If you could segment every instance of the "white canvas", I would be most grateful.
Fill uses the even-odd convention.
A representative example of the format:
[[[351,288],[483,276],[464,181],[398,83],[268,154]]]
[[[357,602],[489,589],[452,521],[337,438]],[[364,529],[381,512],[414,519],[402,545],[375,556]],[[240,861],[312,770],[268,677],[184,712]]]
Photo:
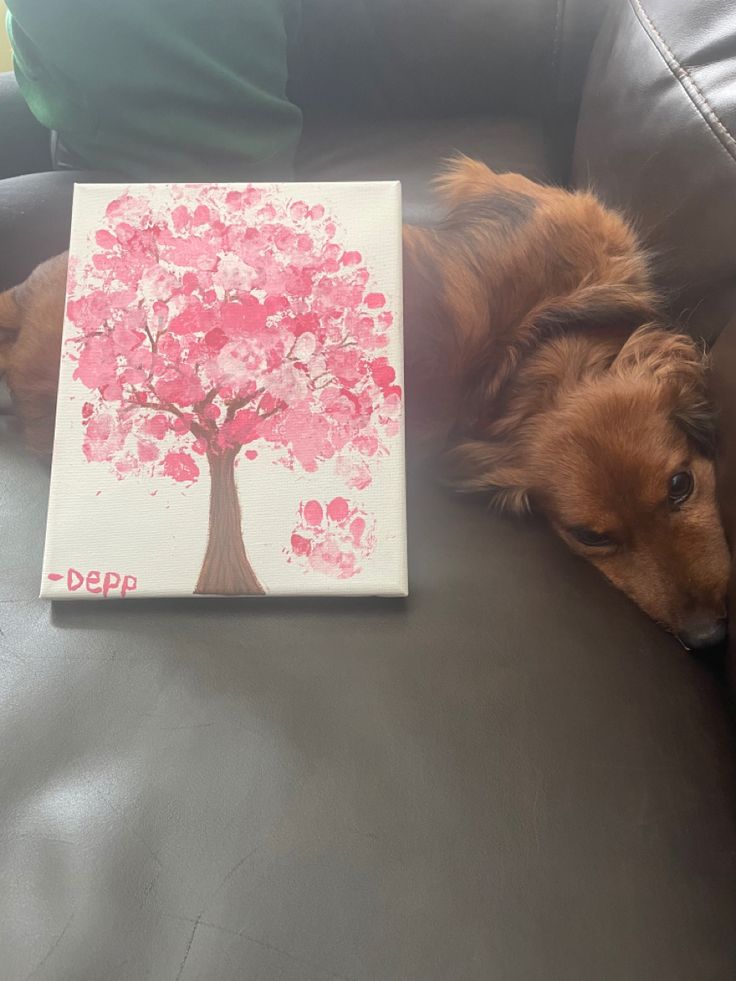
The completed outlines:
[[[400,186],[378,182],[262,185],[77,185],[75,193],[54,453],[41,596],[54,600],[206,595],[403,595],[407,594],[404,458]]]

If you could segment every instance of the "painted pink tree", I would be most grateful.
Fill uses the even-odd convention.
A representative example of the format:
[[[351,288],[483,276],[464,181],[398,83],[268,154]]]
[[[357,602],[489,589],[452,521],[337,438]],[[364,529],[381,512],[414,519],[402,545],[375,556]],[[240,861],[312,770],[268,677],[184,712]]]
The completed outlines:
[[[206,466],[211,481],[208,542],[195,592],[206,594],[252,594],[265,592],[246,555],[235,472],[236,460],[251,461],[261,449],[269,449],[276,464],[312,472],[330,460],[347,485],[360,488],[370,483],[373,460],[387,452],[387,441],[399,431],[402,394],[386,352],[392,319],[384,295],[371,290],[370,275],[359,253],[339,243],[336,224],[319,204],[285,200],[279,192],[261,188],[194,187],[129,189],[108,206],[89,259],[71,270],[67,316],[77,329],[67,356],[76,360],[75,378],[92,393],[81,409],[85,429],[83,451],[88,461],[108,462],[120,478],[135,474],[163,475],[185,484],[197,481]]]

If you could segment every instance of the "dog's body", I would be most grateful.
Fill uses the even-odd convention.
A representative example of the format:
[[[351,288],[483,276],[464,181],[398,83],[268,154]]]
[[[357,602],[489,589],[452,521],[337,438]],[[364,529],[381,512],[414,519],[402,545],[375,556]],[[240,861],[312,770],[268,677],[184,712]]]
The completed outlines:
[[[23,284],[0,295],[0,376],[4,374],[13,399],[14,407],[23,425],[25,438],[32,449],[41,454],[49,454],[53,443],[56,394],[58,383],[68,257],[64,254],[49,260],[37,268]]]
[[[545,513],[559,534],[650,614],[695,647],[722,637],[729,558],[715,502],[713,467],[709,455],[712,433],[705,390],[705,359],[691,339],[663,328],[645,256],[630,225],[591,196],[537,185],[516,174],[496,175],[481,164],[462,158],[450,166],[437,185],[449,208],[447,217],[433,228],[404,228],[406,356],[411,424],[441,453],[448,482],[461,489],[491,493],[500,505],[519,512],[531,506]],[[5,331],[0,360],[31,445],[42,451],[50,449],[58,364],[66,258],[61,256],[39,268],[22,287],[0,297],[0,332]]]

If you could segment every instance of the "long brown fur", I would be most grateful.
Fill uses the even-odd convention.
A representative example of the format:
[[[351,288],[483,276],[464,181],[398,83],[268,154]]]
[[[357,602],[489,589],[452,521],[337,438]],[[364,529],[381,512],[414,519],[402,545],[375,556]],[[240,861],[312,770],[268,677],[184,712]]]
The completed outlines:
[[[40,265],[23,284],[0,295],[0,375],[4,375],[11,393],[15,409],[22,423],[27,443],[36,453],[49,454],[53,442],[56,396],[58,384],[67,265],[67,257],[65,253]]]
[[[541,186],[517,174],[495,174],[481,163],[462,157],[451,162],[437,181],[437,192],[448,207],[445,218],[432,227],[404,227],[405,325],[409,424],[439,454],[447,481],[459,490],[486,492],[501,507],[518,512],[532,508],[544,513],[561,537],[660,622],[676,633],[698,634],[724,616],[729,559],[715,498],[712,453],[713,426],[706,388],[706,357],[693,341],[665,326],[646,257],[631,226],[618,214],[605,208],[594,195]],[[25,284],[0,297],[0,371],[4,370],[30,445],[40,453],[50,450],[58,370],[66,262],[65,255],[40,266]],[[692,473],[695,485],[691,498],[676,508],[667,501],[669,478],[682,470]],[[582,545],[571,532],[580,526],[610,536],[612,544],[604,548]]]
[[[408,380],[419,379],[412,410],[423,433],[441,447],[446,480],[457,489],[488,493],[499,507],[518,512],[532,508],[544,514],[569,547],[589,560],[654,618],[678,634],[703,638],[724,615],[729,558],[715,497],[712,455],[715,428],[707,394],[707,358],[690,338],[666,326],[645,255],[631,226],[592,195],[538,185],[516,174],[495,174],[480,163],[461,157],[451,163],[436,184],[450,211],[432,228],[405,228],[406,347]],[[668,501],[668,480],[683,470],[692,473],[695,486],[691,497],[677,508]],[[582,545],[571,532],[582,527],[610,536],[613,545],[601,548]]]

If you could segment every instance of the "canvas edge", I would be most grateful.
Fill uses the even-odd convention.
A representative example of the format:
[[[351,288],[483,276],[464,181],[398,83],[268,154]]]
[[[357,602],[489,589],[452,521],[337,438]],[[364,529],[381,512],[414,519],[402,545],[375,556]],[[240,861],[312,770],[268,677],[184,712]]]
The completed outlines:
[[[42,560],[41,579],[39,599],[55,600],[60,597],[50,591],[48,579],[54,545],[52,527],[52,514],[56,500],[55,487],[58,480],[58,460],[56,453],[52,452],[44,547]],[[98,185],[92,184],[74,183],[69,245],[70,255],[75,242],[80,216],[81,207],[80,203],[86,192]],[[58,407],[62,397],[64,384],[61,374],[57,393],[54,430],[54,446],[55,448],[62,424]],[[60,361],[63,355],[63,346],[66,340],[68,325],[66,309],[67,305],[69,273],[65,285],[64,312]]]
[[[399,347],[401,362],[399,369],[400,381],[403,394],[400,441],[401,477],[401,502],[404,539],[401,559],[402,563],[395,592],[389,594],[399,597],[409,596],[408,548],[407,495],[406,432],[406,401],[404,311],[403,238],[403,189],[400,181],[382,182],[392,184],[395,195],[396,219],[395,223],[397,239],[396,252],[398,260],[397,307],[400,319],[399,331],[400,337]]]

